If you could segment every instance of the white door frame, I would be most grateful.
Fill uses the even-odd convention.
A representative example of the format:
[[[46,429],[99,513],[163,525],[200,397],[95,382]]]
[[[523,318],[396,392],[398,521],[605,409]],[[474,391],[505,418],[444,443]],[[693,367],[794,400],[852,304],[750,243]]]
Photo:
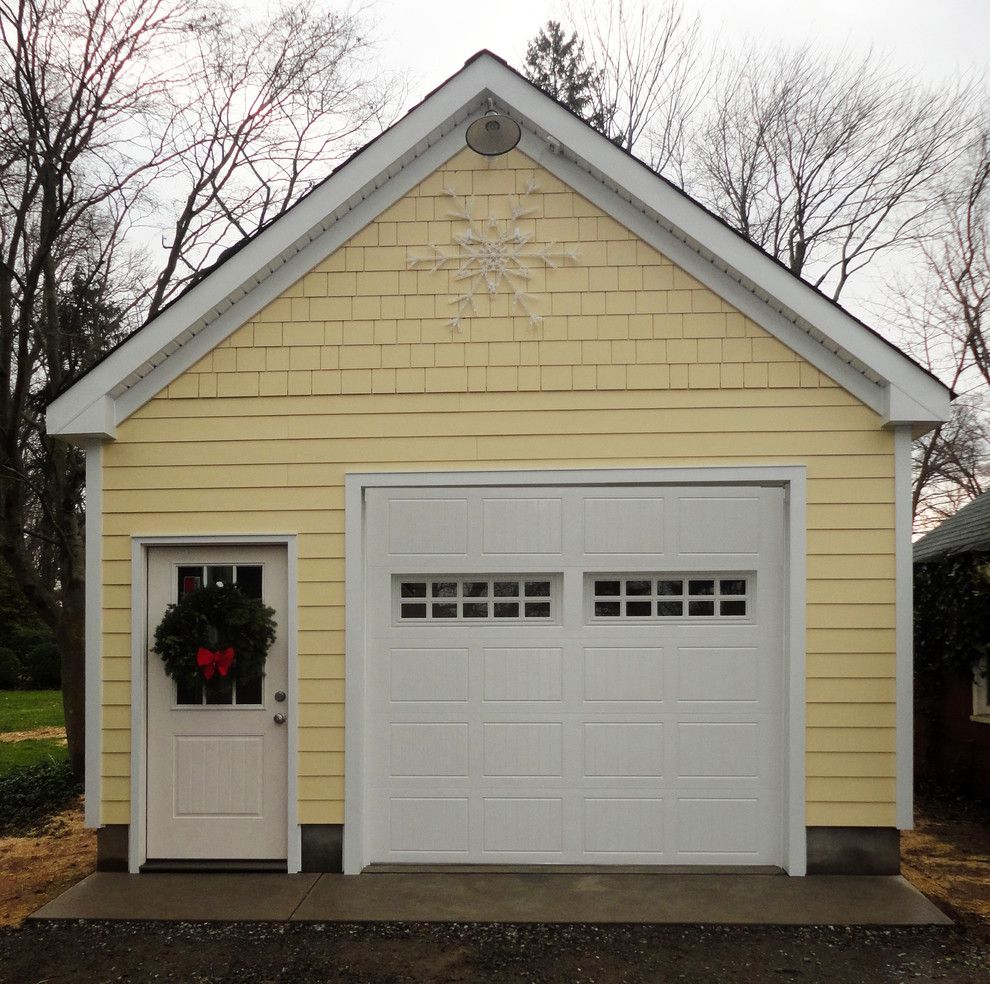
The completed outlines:
[[[131,788],[128,848],[128,871],[136,874],[147,859],[147,672],[148,650],[147,627],[147,574],[150,549],[159,546],[202,548],[208,547],[273,545],[285,547],[287,556],[287,611],[286,615],[288,700],[287,709],[289,717],[287,779],[287,838],[286,853],[288,873],[297,873],[301,867],[301,832],[298,820],[298,641],[297,637],[298,577],[298,550],[296,534],[246,535],[136,535],[131,537]]]
[[[805,736],[806,590],[806,467],[765,465],[686,468],[554,469],[542,470],[364,473],[347,474],[345,482],[345,586],[346,608],[345,643],[345,789],[343,849],[344,873],[358,874],[369,858],[364,818],[366,662],[365,558],[364,554],[365,490],[369,488],[516,486],[717,485],[782,487],[785,491],[785,575],[783,587],[785,601],[783,726],[784,750],[783,774],[787,815],[783,826],[786,869],[791,876],[806,874]]]

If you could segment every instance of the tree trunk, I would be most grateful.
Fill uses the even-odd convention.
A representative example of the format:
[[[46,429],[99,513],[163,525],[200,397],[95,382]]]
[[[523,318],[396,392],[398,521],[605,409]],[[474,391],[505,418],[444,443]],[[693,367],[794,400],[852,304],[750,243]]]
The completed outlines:
[[[62,606],[56,630],[61,660],[62,690],[69,758],[74,776],[80,782],[84,778],[86,718],[85,685],[85,581],[81,577],[66,584],[62,597]],[[99,585],[93,585],[92,589],[98,591]]]

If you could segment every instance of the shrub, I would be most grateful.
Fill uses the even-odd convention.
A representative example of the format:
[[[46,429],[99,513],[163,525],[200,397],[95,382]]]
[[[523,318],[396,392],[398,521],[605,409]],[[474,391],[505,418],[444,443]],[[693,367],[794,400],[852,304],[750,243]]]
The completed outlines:
[[[990,652],[990,563],[985,555],[964,554],[952,556],[933,562],[914,565],[914,640],[915,668],[919,680],[929,686],[938,686],[947,676],[960,672],[972,673],[980,660]]]
[[[47,762],[38,765],[18,767],[0,778],[0,835],[17,835],[29,833],[39,827],[82,791],[82,786],[74,779],[69,762]]]

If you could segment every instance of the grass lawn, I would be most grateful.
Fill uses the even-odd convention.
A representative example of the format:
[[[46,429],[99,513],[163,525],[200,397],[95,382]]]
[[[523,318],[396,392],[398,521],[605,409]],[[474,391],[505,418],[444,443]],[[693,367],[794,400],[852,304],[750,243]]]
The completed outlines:
[[[64,719],[61,690],[26,691],[0,690],[0,733],[24,731],[42,727],[64,726]]]
[[[60,727],[64,725],[64,719],[61,692],[57,690],[31,691],[0,690],[0,732],[23,732],[46,727]],[[53,761],[63,761],[67,759],[67,749],[64,743],[52,738],[33,738],[16,741],[0,741],[0,778],[18,767]]]
[[[42,762],[67,760],[67,746],[56,739],[28,739],[15,742],[0,742],[0,778],[19,766],[35,765]]]

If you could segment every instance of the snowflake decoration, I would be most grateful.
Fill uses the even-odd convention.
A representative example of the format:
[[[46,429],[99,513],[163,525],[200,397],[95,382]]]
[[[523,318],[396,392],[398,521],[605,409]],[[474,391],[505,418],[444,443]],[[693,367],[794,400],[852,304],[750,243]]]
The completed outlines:
[[[473,199],[463,199],[450,188],[443,192],[454,204],[447,217],[466,223],[467,229],[452,236],[457,246],[456,252],[431,244],[432,255],[410,257],[408,266],[426,268],[433,272],[446,268],[454,268],[454,280],[463,284],[462,291],[451,300],[457,308],[448,325],[458,331],[463,317],[477,313],[474,296],[482,290],[494,296],[504,284],[510,289],[513,306],[522,309],[533,328],[543,320],[533,307],[534,297],[526,290],[532,275],[532,264],[539,262],[552,269],[560,266],[565,260],[577,260],[577,253],[554,244],[532,245],[532,235],[519,229],[517,222],[536,210],[524,202],[538,187],[531,179],[520,196],[507,196],[509,213],[505,220],[491,216],[481,221],[473,213]]]

